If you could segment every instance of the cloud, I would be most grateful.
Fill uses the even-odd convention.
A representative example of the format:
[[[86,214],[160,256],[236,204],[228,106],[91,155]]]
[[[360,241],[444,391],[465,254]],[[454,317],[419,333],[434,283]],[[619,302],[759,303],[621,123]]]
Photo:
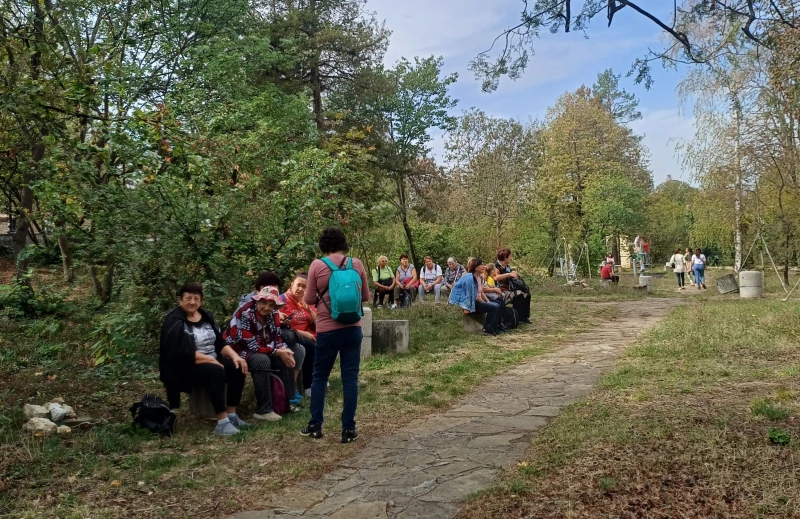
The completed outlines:
[[[692,182],[691,171],[685,171],[680,163],[680,159],[675,149],[677,144],[693,139],[695,122],[693,117],[684,117],[677,108],[648,111],[643,109],[644,116],[641,120],[635,121],[630,125],[637,134],[644,134],[643,142],[649,148],[651,155],[651,167],[656,185],[665,181],[668,175],[674,179]]]

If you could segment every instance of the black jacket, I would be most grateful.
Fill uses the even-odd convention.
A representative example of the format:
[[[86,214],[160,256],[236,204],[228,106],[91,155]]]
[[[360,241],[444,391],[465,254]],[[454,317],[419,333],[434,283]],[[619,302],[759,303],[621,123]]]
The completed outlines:
[[[168,313],[161,331],[159,360],[160,380],[164,383],[169,403],[172,408],[178,408],[180,404],[180,392],[188,393],[192,391],[191,370],[195,363],[196,348],[192,329],[184,311],[179,306]],[[205,320],[211,324],[216,336],[215,347],[218,357],[225,345],[219,328],[214,320],[213,315],[201,308],[199,311]]]

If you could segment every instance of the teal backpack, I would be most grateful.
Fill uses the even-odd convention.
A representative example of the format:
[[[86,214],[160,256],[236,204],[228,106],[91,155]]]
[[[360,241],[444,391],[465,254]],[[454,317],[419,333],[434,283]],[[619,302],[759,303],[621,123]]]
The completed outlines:
[[[327,306],[333,320],[343,324],[354,324],[360,321],[363,315],[362,302],[362,280],[360,275],[353,267],[351,258],[345,258],[341,265],[337,266],[328,258],[320,259],[331,271],[328,287],[321,292],[319,296],[320,300]],[[331,303],[329,307],[322,296],[329,291]]]

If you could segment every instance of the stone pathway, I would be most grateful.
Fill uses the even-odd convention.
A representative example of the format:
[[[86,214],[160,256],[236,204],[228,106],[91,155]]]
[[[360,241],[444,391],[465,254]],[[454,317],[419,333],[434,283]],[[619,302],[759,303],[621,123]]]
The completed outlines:
[[[463,398],[447,412],[419,419],[387,437],[374,439],[369,447],[318,480],[304,482],[271,496],[261,504],[266,510],[238,513],[228,519],[256,519],[306,517],[337,519],[444,519],[453,517],[467,496],[493,485],[501,471],[513,466],[524,457],[532,435],[565,407],[591,392],[601,374],[609,370],[624,351],[642,332],[655,324],[681,301],[674,299],[649,299],[642,301],[596,303],[619,308],[619,317],[571,338],[558,350],[531,360],[487,381],[475,392]]]

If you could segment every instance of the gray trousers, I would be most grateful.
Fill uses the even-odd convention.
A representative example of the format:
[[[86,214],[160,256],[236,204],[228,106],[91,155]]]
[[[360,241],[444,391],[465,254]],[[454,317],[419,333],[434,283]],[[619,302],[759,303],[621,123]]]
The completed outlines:
[[[432,290],[435,295],[435,301],[437,304],[440,303],[441,295],[441,290],[444,283],[440,283],[433,286]],[[425,291],[422,285],[421,281],[418,289],[418,293],[419,301],[423,303],[425,296]]]
[[[293,370],[289,368],[276,356],[272,356],[262,353],[255,353],[250,355],[247,361],[248,366],[253,382],[256,399],[256,414],[268,414],[273,411],[273,405],[270,376],[272,375],[271,370],[278,370],[276,374],[282,381],[289,399],[291,399],[296,391],[295,387]]]

